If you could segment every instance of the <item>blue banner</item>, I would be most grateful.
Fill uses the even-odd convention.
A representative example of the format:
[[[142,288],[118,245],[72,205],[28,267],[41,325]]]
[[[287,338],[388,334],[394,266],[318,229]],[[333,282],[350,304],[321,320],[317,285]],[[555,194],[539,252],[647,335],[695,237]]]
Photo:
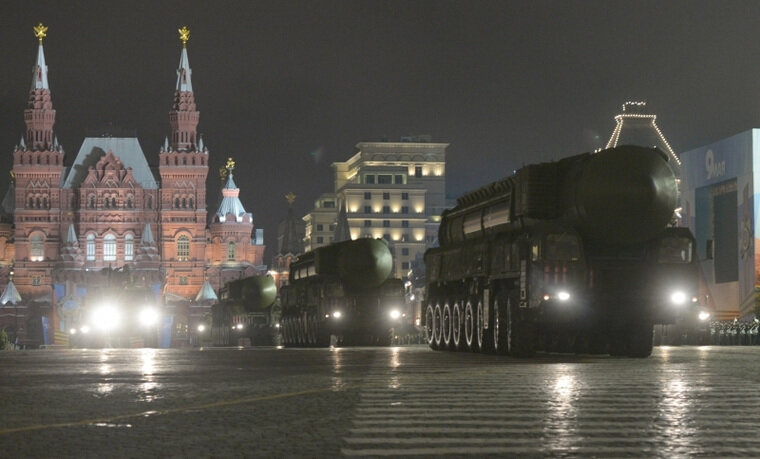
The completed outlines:
[[[43,344],[48,345],[52,344],[52,340],[51,338],[53,333],[52,326],[50,319],[46,316],[42,316],[41,319],[42,323],[43,339]]]
[[[54,284],[54,291],[56,299],[56,301],[60,301],[60,300],[65,294],[65,285],[63,284]]]
[[[161,348],[171,348],[171,341],[173,333],[173,315],[167,315],[163,317],[160,329],[159,346]]]

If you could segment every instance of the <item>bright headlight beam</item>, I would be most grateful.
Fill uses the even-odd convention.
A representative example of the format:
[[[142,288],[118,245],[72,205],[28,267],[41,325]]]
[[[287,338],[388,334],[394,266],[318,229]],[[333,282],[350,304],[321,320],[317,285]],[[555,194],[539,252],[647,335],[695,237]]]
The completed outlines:
[[[397,309],[392,309],[389,314],[392,320],[393,319],[397,319],[401,317],[401,312]]]
[[[342,315],[341,311],[334,311],[332,314],[333,317],[337,319],[339,319]]]
[[[561,301],[566,301],[570,299],[570,295],[568,292],[562,291],[557,294],[557,298]]]
[[[701,311],[698,316],[699,320],[701,321],[705,321],[709,319],[710,317],[710,313],[705,311]]]
[[[155,309],[151,308],[146,308],[141,311],[139,315],[139,319],[140,323],[144,326],[151,326],[156,324],[158,320],[158,313]]]
[[[680,291],[675,291],[670,295],[671,302],[677,305],[682,305],[686,302],[687,298],[686,294],[684,292]]]
[[[101,330],[108,331],[115,329],[118,325],[121,318],[118,311],[114,306],[106,305],[107,306],[102,306],[95,309],[92,314],[92,323]]]

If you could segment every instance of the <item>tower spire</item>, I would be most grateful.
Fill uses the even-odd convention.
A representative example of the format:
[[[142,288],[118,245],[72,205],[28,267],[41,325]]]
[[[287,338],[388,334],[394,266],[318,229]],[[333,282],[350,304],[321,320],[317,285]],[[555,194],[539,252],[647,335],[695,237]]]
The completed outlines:
[[[199,118],[199,113],[196,108],[191,80],[191,70],[186,45],[190,35],[190,30],[184,25],[178,32],[183,45],[180,58],[179,66],[177,70],[177,78],[172,109],[169,114],[169,119],[172,131],[171,146],[173,151],[193,151],[198,150],[196,140],[197,135],[196,131]]]
[[[55,112],[53,108],[48,80],[48,70],[45,60],[43,45],[43,40],[46,36],[48,28],[41,23],[33,28],[35,36],[39,41],[37,56],[32,72],[32,79],[27,108],[24,113],[25,122],[27,127],[26,142],[32,150],[42,150],[53,147],[53,126],[55,122]]]

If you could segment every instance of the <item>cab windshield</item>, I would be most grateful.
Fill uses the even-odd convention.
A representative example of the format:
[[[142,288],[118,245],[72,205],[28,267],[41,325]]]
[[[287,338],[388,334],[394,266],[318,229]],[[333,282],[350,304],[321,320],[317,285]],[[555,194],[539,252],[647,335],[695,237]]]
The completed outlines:
[[[580,244],[578,239],[575,235],[566,233],[564,234],[551,234],[547,235],[544,257],[545,260],[560,261],[578,261],[580,258]]]
[[[691,239],[683,237],[666,237],[661,240],[659,245],[657,259],[658,263],[690,263],[692,260],[692,243]]]

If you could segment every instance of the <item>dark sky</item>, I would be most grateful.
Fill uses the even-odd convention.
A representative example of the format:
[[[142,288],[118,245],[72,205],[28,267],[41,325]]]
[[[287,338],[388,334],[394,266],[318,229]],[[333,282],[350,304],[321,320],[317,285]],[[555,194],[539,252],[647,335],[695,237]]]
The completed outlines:
[[[595,149],[608,139],[624,100],[646,100],[661,129],[678,153],[760,125],[760,2],[706,1],[284,1],[14,1],[3,0],[0,34],[0,149],[0,169],[10,167],[13,148],[24,132],[23,117],[37,45],[31,28],[42,20],[49,28],[45,49],[54,106],[57,111],[56,132],[67,153],[67,165],[73,160],[87,131],[112,125],[135,130],[151,165],[156,163],[158,150],[169,130],[168,119],[181,47],[176,29],[185,24],[192,30],[188,46],[195,96],[201,114],[199,128],[212,157],[208,182],[210,213],[218,192],[217,169],[229,155],[237,160],[236,176],[244,206],[253,214],[256,227],[264,227],[267,246],[275,247],[276,223],[286,215],[285,193],[295,192],[297,215],[306,214],[319,194],[333,189],[332,162],[349,159],[358,141],[400,138],[405,135],[430,134],[435,141],[448,142],[447,190],[452,197],[508,174],[523,164],[553,159]],[[2,174],[0,189],[7,189],[7,174]]]

